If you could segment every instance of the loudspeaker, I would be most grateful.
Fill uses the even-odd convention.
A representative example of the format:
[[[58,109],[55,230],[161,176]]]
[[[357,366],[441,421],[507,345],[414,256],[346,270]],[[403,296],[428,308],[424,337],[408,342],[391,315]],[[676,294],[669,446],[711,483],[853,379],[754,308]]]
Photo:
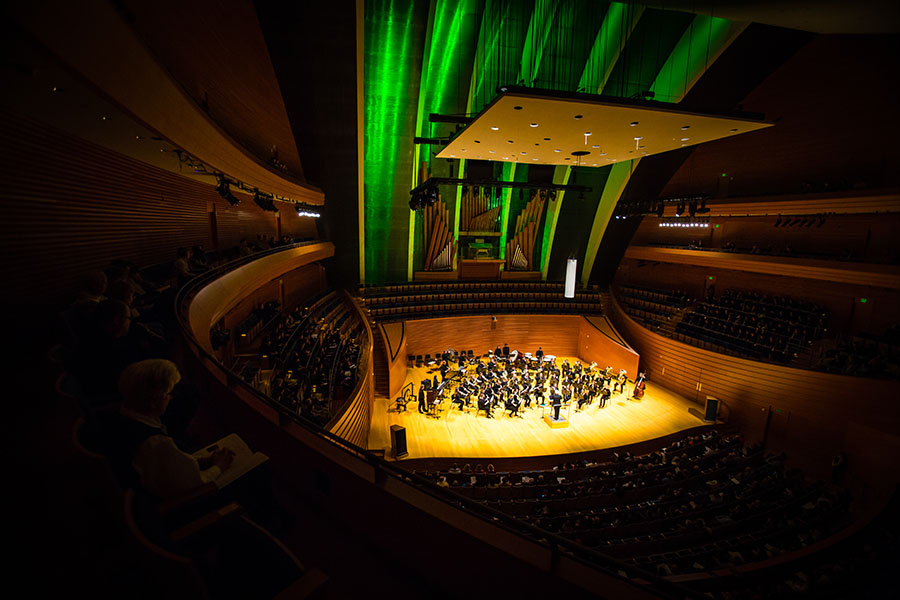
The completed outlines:
[[[401,458],[408,455],[406,435],[406,432],[404,427],[397,425],[390,426],[391,434],[392,457]]]
[[[715,422],[717,418],[718,407],[719,405],[719,400],[715,398],[707,396],[706,399],[705,415],[704,420],[707,422]]]

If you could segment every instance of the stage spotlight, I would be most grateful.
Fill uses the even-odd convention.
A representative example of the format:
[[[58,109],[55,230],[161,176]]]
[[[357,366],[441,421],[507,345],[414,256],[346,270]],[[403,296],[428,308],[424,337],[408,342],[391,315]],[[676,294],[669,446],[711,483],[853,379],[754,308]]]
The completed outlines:
[[[693,218],[696,214],[698,206],[697,204],[697,200],[691,200],[689,204],[689,215]]]
[[[685,211],[685,205],[684,201],[681,201],[677,206],[676,212],[676,216],[681,216]]]
[[[659,218],[663,218],[665,210],[665,206],[664,202],[660,201],[657,203],[656,213]]]
[[[782,216],[779,214],[777,219],[774,225],[776,228],[781,226],[782,222]]]
[[[240,199],[235,196],[230,190],[230,184],[224,177],[220,176],[216,188],[216,192],[226,200],[232,206],[236,206],[240,204]]]
[[[710,212],[710,210],[706,205],[706,199],[702,199],[700,203],[700,207],[695,211],[699,214],[705,214]]]

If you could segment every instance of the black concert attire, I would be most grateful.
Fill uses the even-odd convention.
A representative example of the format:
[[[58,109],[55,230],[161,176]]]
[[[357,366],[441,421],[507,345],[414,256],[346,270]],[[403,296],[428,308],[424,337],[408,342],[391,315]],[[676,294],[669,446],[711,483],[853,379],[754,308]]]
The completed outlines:
[[[508,358],[510,355],[510,349],[508,345],[504,344],[503,348],[502,349],[502,356]]]
[[[600,403],[600,408],[605,408],[609,400],[611,393],[608,387],[604,387],[600,395],[601,400]]]
[[[427,412],[426,405],[426,394],[425,387],[424,383],[420,385],[418,396],[418,412],[424,414]]]
[[[562,403],[562,396],[557,392],[555,392],[550,395],[551,404],[553,408],[554,420],[559,420],[560,410]]]

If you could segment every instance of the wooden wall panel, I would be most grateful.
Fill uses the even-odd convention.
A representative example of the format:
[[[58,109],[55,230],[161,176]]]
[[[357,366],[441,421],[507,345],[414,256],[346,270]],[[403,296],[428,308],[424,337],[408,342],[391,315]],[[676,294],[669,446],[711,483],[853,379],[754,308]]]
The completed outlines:
[[[586,319],[582,319],[579,329],[578,342],[578,356],[587,363],[596,362],[601,369],[608,365],[613,367],[616,372],[622,368],[626,369],[629,379],[635,379],[638,373],[639,362],[640,356],[636,352],[612,339],[603,333]]]
[[[732,217],[712,218],[710,228],[691,228],[659,227],[660,219],[653,217],[645,217],[631,242],[632,245],[666,244],[687,245],[694,240],[702,240],[702,246],[709,248],[721,248],[724,242],[734,242],[738,248],[752,248],[755,244],[761,248],[782,249],[789,245],[794,252],[807,253],[819,253],[838,256],[845,252],[851,252],[854,261],[896,263],[900,255],[900,239],[888,233],[900,229],[900,214],[831,216],[827,217],[820,228],[817,223],[809,227],[775,227],[778,217]]]
[[[264,211],[254,203],[250,195],[243,193],[233,192],[242,202],[237,206],[231,206],[220,198],[216,207],[216,215],[219,245],[219,249],[223,250],[235,247],[245,238],[248,242],[260,235],[267,236],[277,236],[277,214]]]
[[[281,221],[281,233],[296,239],[319,239],[318,231],[315,219],[308,217],[299,217],[292,205],[285,203],[277,202],[275,206],[279,208],[279,214]]]
[[[649,385],[660,384],[696,402],[699,409],[707,395],[721,399],[723,409],[720,415],[747,432],[750,439],[762,439],[767,427],[778,448],[805,459],[822,474],[827,471],[831,456],[843,449],[852,428],[865,428],[893,438],[900,432],[900,405],[895,401],[900,395],[900,381],[876,380],[823,373],[752,361],[702,350],[653,333],[639,325],[623,312],[615,299],[610,299],[610,317],[629,342],[641,354],[641,366],[648,371]]]
[[[284,275],[281,279],[284,283],[284,308],[291,310],[296,306],[302,304],[309,298],[325,290],[327,286],[324,267],[318,263],[301,267]]]
[[[249,316],[250,313],[261,305],[272,300],[279,300],[279,288],[277,280],[273,280],[255,289],[239,303],[230,310],[224,317],[224,325],[226,329],[231,329],[233,335],[237,335],[236,326]]]
[[[861,285],[869,285],[896,290],[900,290],[900,267],[892,265],[878,265],[865,263],[758,255],[713,251],[700,251],[685,249],[632,245],[626,250],[625,257],[639,260],[685,264],[755,273],[761,273],[807,279]]]
[[[208,115],[237,141],[263,162],[270,158],[273,145],[278,151],[278,158],[294,176],[303,177],[300,160],[278,82],[253,4],[248,2],[222,3],[207,0],[182,3],[175,0],[158,0],[152,3],[131,1],[125,3],[135,18],[133,26],[140,38],[197,104],[203,106]]]
[[[491,315],[479,316],[455,317],[406,321],[407,349],[408,354],[430,354],[450,348],[461,350],[473,349],[476,354],[482,354],[508,342],[510,349],[534,353],[540,345],[545,353],[561,356],[577,356],[579,331],[583,317],[576,315],[498,315],[492,325]]]
[[[372,413],[374,409],[375,389],[373,370],[373,332],[361,305],[345,291],[342,292],[344,301],[350,304],[355,317],[363,326],[365,331],[361,338],[361,356],[358,368],[358,382],[340,414],[335,416],[325,428],[332,433],[362,448],[367,448],[368,437],[371,426]]]
[[[85,273],[105,267],[114,258],[128,259],[142,266],[174,260],[177,247],[201,244],[210,247],[207,202],[215,202],[217,196],[213,187],[110,151],[27,118],[0,111],[0,178],[3,182],[0,196],[4,209],[4,229],[0,249],[7,259],[3,261],[3,279],[11,290],[6,297],[8,302],[47,304],[67,301]]]

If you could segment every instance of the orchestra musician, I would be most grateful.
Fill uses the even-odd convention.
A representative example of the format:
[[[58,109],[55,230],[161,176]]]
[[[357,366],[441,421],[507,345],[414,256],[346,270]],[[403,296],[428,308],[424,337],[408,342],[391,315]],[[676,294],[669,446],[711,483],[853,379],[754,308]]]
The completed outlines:
[[[600,393],[600,403],[599,408],[605,408],[611,396],[611,392],[608,386],[604,386]]]
[[[644,394],[645,390],[646,382],[646,376],[644,372],[640,372],[635,382],[633,393],[633,398],[642,398]]]
[[[625,385],[627,381],[627,373],[624,368],[619,371],[616,384],[614,386],[614,390],[615,392],[617,387],[620,393],[624,393],[625,389]]]

